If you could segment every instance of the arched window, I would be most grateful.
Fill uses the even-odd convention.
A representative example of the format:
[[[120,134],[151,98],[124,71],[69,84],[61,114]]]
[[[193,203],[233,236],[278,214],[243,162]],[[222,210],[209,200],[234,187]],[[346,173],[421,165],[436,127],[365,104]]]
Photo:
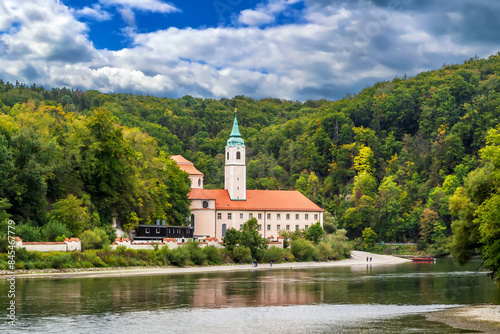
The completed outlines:
[[[222,223],[221,235],[222,233],[222,238],[224,238],[226,233],[227,226],[228,225],[224,223],[223,225]]]
[[[194,228],[195,224],[195,215],[193,214],[191,214],[191,227]]]
[[[198,179],[198,187],[202,186],[201,185],[201,179]]]
[[[238,151],[236,154],[236,159],[239,160],[241,159],[241,153]]]
[[[229,160],[229,152],[227,152],[227,160]]]

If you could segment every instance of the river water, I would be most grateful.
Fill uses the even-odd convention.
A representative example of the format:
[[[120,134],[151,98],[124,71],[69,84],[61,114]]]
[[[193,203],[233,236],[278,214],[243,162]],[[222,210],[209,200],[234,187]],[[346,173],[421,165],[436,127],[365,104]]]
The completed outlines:
[[[2,319],[0,333],[209,333],[467,333],[440,323],[425,320],[425,313],[461,305],[485,303],[500,304],[500,291],[484,272],[474,273],[480,262],[473,262],[465,267],[458,266],[449,259],[438,259],[437,263],[407,263],[382,267],[372,266],[347,268],[266,270],[244,272],[185,275],[103,278],[59,279],[17,279],[16,286],[17,325],[13,328],[7,325],[8,286],[5,280],[0,281],[0,304],[5,315]]]

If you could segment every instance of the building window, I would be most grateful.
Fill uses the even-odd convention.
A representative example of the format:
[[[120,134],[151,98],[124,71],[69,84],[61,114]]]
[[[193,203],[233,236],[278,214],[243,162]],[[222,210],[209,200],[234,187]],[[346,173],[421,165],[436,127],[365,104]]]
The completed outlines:
[[[308,225],[305,225],[305,230],[308,230]]]
[[[290,225],[286,225],[286,230],[289,231],[290,229]]]
[[[267,219],[271,219],[271,215],[269,212],[267,215]]]
[[[296,229],[298,232],[299,228],[299,225],[296,225]]]
[[[198,179],[198,187],[202,186],[201,185],[201,179]]]
[[[299,220],[299,214],[296,214],[295,217],[296,220]]]
[[[145,233],[149,234],[150,233],[150,229],[148,228],[146,228],[145,231]]]
[[[249,213],[249,219],[252,219],[253,217],[253,213]]]
[[[221,213],[217,213],[217,219],[222,219],[222,214]]]
[[[290,214],[286,214],[286,219],[289,220],[290,218]]]
[[[227,228],[227,224],[223,223],[225,224],[222,224],[221,231],[222,238],[224,238],[226,233]]]
[[[306,220],[310,219],[308,218],[308,214],[305,214],[305,220]]]
[[[227,160],[229,160],[229,152],[227,152]]]
[[[262,225],[258,225],[258,230],[261,231],[262,229]]]
[[[316,220],[317,222],[318,218],[318,214],[314,214],[314,220]]]
[[[259,212],[258,217],[259,220],[262,219],[262,214],[260,213]]]
[[[280,220],[281,219],[281,215],[279,214],[277,214],[277,220]]]
[[[227,214],[227,219],[232,219],[232,214],[230,213]]]
[[[278,223],[277,227],[277,231],[280,231],[280,225]]]
[[[239,229],[242,230],[243,226],[243,224],[240,224],[240,225]]]
[[[240,219],[243,219],[244,217],[243,213],[240,213]]]
[[[270,231],[271,229],[271,225],[268,224],[267,226],[267,230]]]
[[[160,233],[160,229],[158,227],[156,230],[156,234],[159,234]]]
[[[241,159],[241,154],[238,150],[236,154],[236,159],[239,160]]]
[[[202,201],[202,207],[204,208],[208,208],[209,204],[208,201]]]

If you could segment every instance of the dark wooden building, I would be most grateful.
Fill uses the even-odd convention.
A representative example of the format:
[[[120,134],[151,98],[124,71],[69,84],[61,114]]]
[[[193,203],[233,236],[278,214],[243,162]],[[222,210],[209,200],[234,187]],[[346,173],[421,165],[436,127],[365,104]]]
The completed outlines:
[[[180,226],[149,225],[139,225],[136,231],[136,235],[133,239],[142,240],[156,240],[160,241],[164,238],[175,238],[182,242],[182,239],[192,239],[194,230],[192,227]]]

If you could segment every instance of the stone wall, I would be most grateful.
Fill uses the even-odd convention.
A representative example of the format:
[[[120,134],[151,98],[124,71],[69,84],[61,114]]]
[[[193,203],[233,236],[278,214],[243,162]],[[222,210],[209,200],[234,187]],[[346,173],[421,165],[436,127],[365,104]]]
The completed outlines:
[[[81,241],[77,238],[67,238],[61,242],[23,242],[21,238],[15,236],[16,244],[16,248],[24,248],[28,251],[50,252],[51,251],[60,251],[64,252],[71,251],[81,251]]]

